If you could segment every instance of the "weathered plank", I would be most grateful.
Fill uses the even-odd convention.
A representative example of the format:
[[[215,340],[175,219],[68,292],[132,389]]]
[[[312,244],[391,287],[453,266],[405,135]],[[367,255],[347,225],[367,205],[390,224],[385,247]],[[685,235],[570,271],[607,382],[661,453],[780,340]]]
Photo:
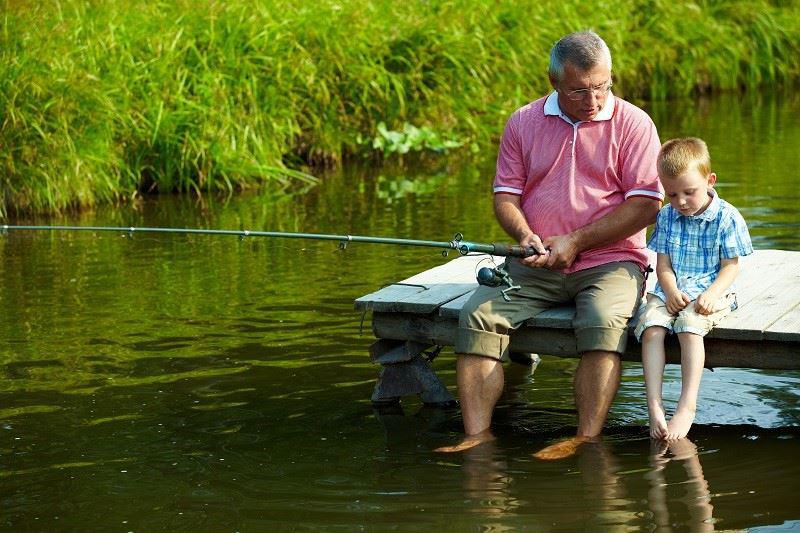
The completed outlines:
[[[800,363],[800,253],[775,250],[759,250],[751,256],[742,259],[737,285],[739,308],[714,329],[706,339],[709,365],[766,368],[797,368]],[[474,278],[481,256],[468,256],[408,278],[404,283],[416,283],[427,286],[427,294],[401,294],[401,298],[393,297],[398,291],[386,292],[388,288],[358,299],[357,308],[374,310],[373,327],[377,337],[445,345],[453,345],[459,311],[477,285]],[[512,336],[512,350],[568,356],[576,356],[574,336],[571,331],[574,307],[559,307],[547,311],[530,321]],[[631,341],[627,360],[639,360],[639,344]],[[679,351],[673,339],[668,349],[672,362],[677,361]],[[648,287],[652,287],[656,280],[653,274],[648,281]],[[414,288],[402,287],[399,292]]]
[[[771,340],[742,340],[706,338],[706,366],[772,369],[800,369],[800,343]],[[373,331],[376,337],[421,342],[451,347],[454,343],[457,325],[457,320],[432,314],[426,316],[407,313],[374,313],[372,319]],[[534,327],[522,327],[511,336],[510,350],[521,353],[538,353],[566,357],[577,357],[575,338],[571,329]],[[666,344],[667,363],[680,363],[680,349],[676,337],[670,336]],[[621,356],[624,361],[641,362],[641,345],[632,339],[628,344],[626,352]]]
[[[453,300],[442,305],[439,310],[439,315],[444,318],[458,318],[461,309],[474,291],[474,288],[473,290]]]
[[[775,250],[759,250],[752,256],[742,259],[741,273],[737,280],[738,298],[740,309],[733,313],[712,332],[711,336],[721,338],[757,340],[763,338],[764,332],[772,324],[777,322],[800,301],[800,290],[794,289],[800,279],[800,253]],[[476,258],[470,256],[456,260],[409,278],[400,283],[416,283],[426,286],[428,290],[419,287],[391,286],[361,298],[357,302],[357,308],[391,312],[409,312],[428,313],[438,308],[441,316],[455,318],[466,300],[477,285],[473,278],[477,263]],[[569,307],[559,307],[541,314],[528,323],[535,327],[557,327],[570,328],[574,311]],[[652,287],[656,278],[652,275],[648,281],[648,287]]]
[[[487,255],[468,255],[459,257],[447,263],[420,273],[357,299],[355,305],[357,310],[369,310],[381,312],[402,312],[429,313],[444,304],[474,289],[477,285],[475,274],[479,263],[487,262]]]
[[[800,343],[800,303],[786,313],[778,320],[771,325],[764,332],[764,338],[768,340]]]
[[[743,258],[739,276],[736,283],[739,309],[732,313],[712,330],[708,337],[719,338],[758,340],[764,338],[764,332],[800,302],[800,253],[774,250],[757,251],[751,256]]]

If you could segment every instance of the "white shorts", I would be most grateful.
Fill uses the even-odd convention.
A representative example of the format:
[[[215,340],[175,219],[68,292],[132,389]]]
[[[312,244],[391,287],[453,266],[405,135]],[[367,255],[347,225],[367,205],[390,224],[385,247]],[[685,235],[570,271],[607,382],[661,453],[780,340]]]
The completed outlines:
[[[693,333],[704,337],[711,329],[729,314],[736,301],[735,294],[728,294],[720,298],[716,303],[711,314],[707,315],[699,314],[695,308],[696,300],[692,300],[686,307],[674,315],[668,312],[665,302],[653,294],[648,294],[645,306],[634,332],[637,340],[641,340],[641,336],[645,329],[654,326],[662,327],[673,333]]]

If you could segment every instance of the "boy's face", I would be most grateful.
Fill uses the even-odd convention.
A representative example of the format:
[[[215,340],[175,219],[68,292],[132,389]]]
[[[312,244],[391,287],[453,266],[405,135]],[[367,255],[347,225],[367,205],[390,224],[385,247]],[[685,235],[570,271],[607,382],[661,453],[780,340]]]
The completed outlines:
[[[693,216],[701,214],[707,207],[712,199],[708,192],[716,182],[716,176],[713,172],[705,176],[695,169],[683,173],[674,178],[667,178],[661,180],[667,198],[674,209],[684,216]]]

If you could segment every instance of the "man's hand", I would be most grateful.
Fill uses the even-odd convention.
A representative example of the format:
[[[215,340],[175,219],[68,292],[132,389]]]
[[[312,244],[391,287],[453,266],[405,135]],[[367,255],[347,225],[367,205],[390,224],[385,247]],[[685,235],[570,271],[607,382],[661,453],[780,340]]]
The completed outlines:
[[[687,306],[691,301],[690,297],[681,291],[677,290],[666,295],[667,299],[665,303],[668,311],[670,314],[675,315]]]
[[[570,267],[578,256],[579,250],[577,241],[573,234],[551,236],[544,241],[544,245],[549,251],[543,266],[550,269],[562,269]]]
[[[715,307],[718,300],[718,297],[714,291],[706,290],[696,299],[695,308],[698,313],[702,315],[710,315],[715,311]]]
[[[533,233],[531,233],[523,238],[518,242],[523,248],[532,247],[540,254],[521,259],[521,264],[530,267],[539,267],[544,266],[548,253],[543,244],[539,236]]]

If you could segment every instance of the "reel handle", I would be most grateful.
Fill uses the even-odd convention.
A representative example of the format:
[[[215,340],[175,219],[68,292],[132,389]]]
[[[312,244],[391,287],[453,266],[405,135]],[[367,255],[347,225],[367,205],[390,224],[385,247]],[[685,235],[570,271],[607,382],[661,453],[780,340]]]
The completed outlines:
[[[482,267],[477,274],[477,280],[480,285],[491,287],[506,287],[500,290],[505,301],[510,301],[509,292],[521,289],[520,285],[515,285],[513,281],[503,265],[496,268]]]
[[[505,276],[502,275],[497,269],[489,267],[483,267],[479,269],[476,277],[479,284],[490,287],[497,287],[504,284]]]

